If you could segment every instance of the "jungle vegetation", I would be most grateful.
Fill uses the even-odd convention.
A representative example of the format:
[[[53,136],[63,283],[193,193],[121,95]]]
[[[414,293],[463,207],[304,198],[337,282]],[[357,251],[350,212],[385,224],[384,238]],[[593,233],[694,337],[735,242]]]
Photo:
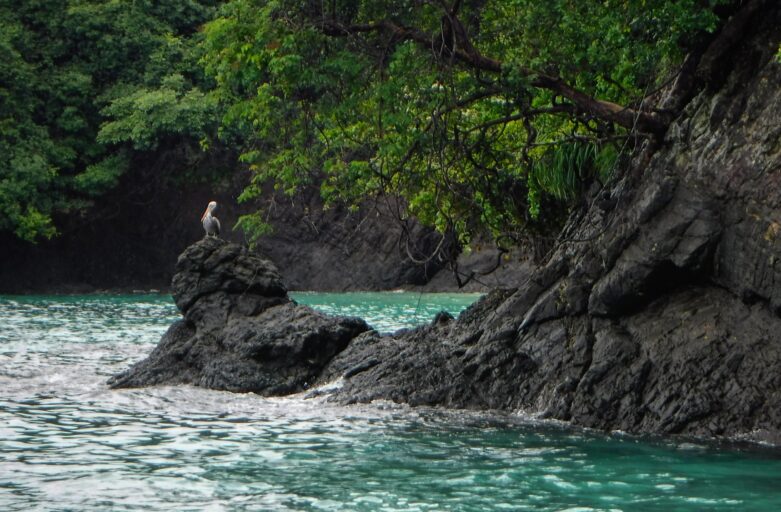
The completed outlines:
[[[4,214],[0,218],[0,230],[10,230],[21,238],[32,241],[56,235],[55,216],[79,215],[87,211],[95,199],[117,185],[119,177],[130,169],[134,151],[155,151],[164,139],[173,137],[177,143],[204,138],[219,121],[215,102],[204,92],[211,87],[199,63],[202,56],[202,24],[216,15],[217,1],[175,0],[92,1],[0,0],[0,199]]]
[[[692,59],[708,58],[708,46],[726,19],[746,2],[722,0],[307,0],[233,0],[225,2],[185,0],[71,0],[63,2],[0,0],[0,99],[0,199],[7,208],[0,227],[28,240],[55,235],[53,216],[82,211],[132,169],[132,152],[155,151],[163,141],[194,144],[203,152],[220,143],[236,149],[253,177],[239,200],[258,202],[270,188],[293,196],[301,187],[318,186],[327,204],[344,203],[356,207],[367,197],[388,195],[404,198],[400,219],[411,215],[466,244],[477,235],[489,235],[501,243],[517,243],[532,233],[555,231],[568,211],[594,183],[602,183],[641,146],[656,143],[690,89],[674,86],[691,82]],[[263,211],[241,218],[240,225],[252,236],[266,232]]]

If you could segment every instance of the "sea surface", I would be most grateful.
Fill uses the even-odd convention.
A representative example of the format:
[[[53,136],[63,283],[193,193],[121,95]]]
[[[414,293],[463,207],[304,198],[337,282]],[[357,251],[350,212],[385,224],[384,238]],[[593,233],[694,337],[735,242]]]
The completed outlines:
[[[390,403],[343,407],[298,396],[271,399],[181,386],[111,391],[104,381],[150,352],[177,313],[169,295],[94,295],[90,296],[0,296],[0,511],[54,510],[93,511],[115,510],[466,511],[517,510],[552,511],[781,511],[781,453],[769,449],[718,445],[696,440],[662,440],[584,431],[515,414],[415,409]],[[477,295],[389,293],[318,294],[296,293],[294,299],[332,313],[361,315],[382,332],[425,322],[443,308],[456,314]]]

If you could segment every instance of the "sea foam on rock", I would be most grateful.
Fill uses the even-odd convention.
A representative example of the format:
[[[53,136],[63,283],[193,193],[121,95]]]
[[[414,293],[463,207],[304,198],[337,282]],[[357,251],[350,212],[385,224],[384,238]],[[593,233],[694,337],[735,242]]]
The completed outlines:
[[[324,365],[356,336],[370,328],[362,319],[347,317],[330,317],[291,301],[274,265],[239,246],[210,236],[188,247],[178,259],[172,289],[175,302],[184,317],[170,327],[149,357],[111,379],[109,383],[114,388],[135,387],[163,384],[190,384],[215,389],[274,395],[290,394],[306,389],[321,372]]]

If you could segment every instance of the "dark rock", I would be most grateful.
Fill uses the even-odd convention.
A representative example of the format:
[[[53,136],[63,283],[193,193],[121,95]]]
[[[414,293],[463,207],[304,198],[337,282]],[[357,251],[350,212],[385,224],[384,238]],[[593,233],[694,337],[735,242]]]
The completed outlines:
[[[213,293],[218,298],[226,294],[232,296],[231,307],[240,307],[249,315],[260,312],[257,306],[258,302],[287,302],[287,291],[275,266],[270,262],[250,253],[239,245],[226,242],[215,237],[208,237],[186,249],[178,258],[174,277],[172,281],[172,292],[177,306],[186,317],[198,300],[214,301]],[[217,310],[226,308],[213,307],[205,309]],[[203,306],[194,309],[204,310]]]
[[[399,221],[399,212],[404,210],[393,198],[367,199],[356,212],[340,206],[324,208],[318,188],[302,194],[293,205],[288,198],[269,211],[273,232],[257,241],[259,250],[279,267],[289,289],[327,291],[366,290],[386,290],[426,284],[443,266],[437,258],[429,258],[441,242],[441,235],[411,219]],[[410,254],[417,260],[426,260],[426,264],[418,264],[410,258]]]
[[[545,266],[531,270],[516,291],[493,294],[463,313],[456,322],[438,323],[385,338],[373,333],[359,337],[328,364],[318,382],[344,377],[343,385],[330,390],[332,399],[346,403],[386,399],[416,404],[520,410],[589,427],[633,432],[731,437],[777,443],[781,436],[781,182],[781,68],[776,61],[781,5],[766,10],[736,51],[754,55],[751,59],[736,58],[720,89],[700,91],[670,128],[665,144],[648,161],[640,160],[612,187],[609,209],[595,199],[587,211],[574,214]]]
[[[209,168],[198,171],[210,175],[191,182],[181,177],[194,171],[180,162],[188,160],[161,152],[158,161],[144,161],[123,176],[115,190],[99,198],[89,212],[56,219],[60,235],[34,244],[21,240],[11,232],[0,232],[0,245],[3,249],[4,265],[0,265],[0,293],[87,293],[106,290],[167,290],[174,274],[177,256],[204,233],[199,218],[210,199],[219,202],[217,214],[223,225],[222,238],[239,244],[245,240],[244,234],[231,228],[241,215],[264,208],[274,232],[258,240],[259,254],[274,262],[291,290],[378,290],[423,285],[442,267],[436,259],[424,265],[415,264],[400,245],[403,230],[397,214],[385,201],[367,200],[357,211],[324,207],[317,186],[307,188],[294,198],[266,194],[260,204],[235,205],[235,198],[247,184],[247,173],[237,170],[228,182],[214,183],[214,168],[235,167],[235,155],[224,155],[216,161],[208,160]],[[425,259],[441,241],[438,234],[411,219],[405,225],[411,251],[416,258]],[[140,206],[143,210],[144,222],[138,222]]]
[[[431,323],[435,326],[436,325],[442,325],[450,323],[454,318],[448,311],[442,310],[436,314],[434,318]]]
[[[527,248],[514,248],[508,251],[500,251],[496,246],[489,242],[477,242],[460,254],[456,261],[457,280],[453,268],[443,268],[430,277],[424,285],[413,289],[423,292],[479,292],[486,293],[493,289],[508,287],[523,281],[532,271],[535,266],[531,249]]]
[[[173,284],[175,302],[185,318],[173,324],[149,357],[109,381],[113,388],[133,387],[163,384],[191,384],[208,388],[273,395],[288,394],[304,390],[314,381],[331,358],[345,348],[352,338],[369,329],[362,319],[343,317],[329,317],[290,301],[276,269],[271,263],[252,254],[242,247],[214,238],[207,238],[188,248],[179,258]]]

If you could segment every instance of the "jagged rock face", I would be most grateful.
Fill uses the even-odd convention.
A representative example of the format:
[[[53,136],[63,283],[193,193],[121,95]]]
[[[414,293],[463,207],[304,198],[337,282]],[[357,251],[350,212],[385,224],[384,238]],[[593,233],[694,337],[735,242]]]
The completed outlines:
[[[611,190],[602,192],[585,211],[572,217],[551,259],[511,293],[490,295],[463,319],[388,338],[366,333],[326,366],[322,381],[341,375],[349,375],[333,397],[345,403],[385,398],[419,404],[524,410],[590,427],[640,432],[747,437],[781,443],[781,181],[781,65],[775,60],[781,11],[777,5],[764,11],[762,21],[753,25],[754,33],[730,58],[731,71],[692,100],[670,129],[664,144],[647,164],[638,163]]]
[[[363,320],[344,317],[329,317],[291,301],[276,269],[271,263],[252,254],[242,247],[214,238],[207,238],[187,248],[179,258],[172,286],[176,304],[185,317],[172,325],[149,357],[111,379],[110,385],[115,388],[168,384],[191,384],[214,389],[257,393],[265,395],[284,395],[304,390],[315,380],[326,363],[356,336],[369,329]]]

